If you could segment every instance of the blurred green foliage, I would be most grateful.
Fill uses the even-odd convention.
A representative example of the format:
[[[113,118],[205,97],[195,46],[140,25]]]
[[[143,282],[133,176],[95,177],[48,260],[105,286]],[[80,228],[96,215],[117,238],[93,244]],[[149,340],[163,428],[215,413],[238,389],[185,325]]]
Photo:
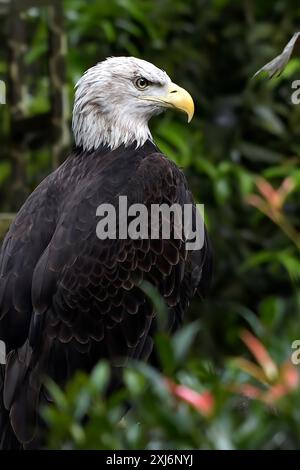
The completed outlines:
[[[155,119],[151,125],[157,143],[164,152],[184,169],[195,197],[205,205],[205,215],[215,253],[215,271],[212,291],[207,301],[193,301],[187,320],[199,319],[200,329],[192,348],[190,363],[182,373],[198,388],[213,366],[214,384],[226,380],[228,372],[224,358],[242,353],[243,347],[238,334],[241,327],[250,328],[281,361],[290,357],[292,342],[300,337],[300,267],[299,252],[284,233],[265,216],[247,203],[247,197],[255,191],[255,178],[261,175],[276,187],[288,176],[293,178],[296,186],[284,205],[284,211],[296,230],[300,229],[300,204],[298,194],[300,187],[300,107],[291,104],[291,82],[300,77],[300,57],[293,60],[280,78],[269,82],[263,78],[250,80],[255,71],[278,54],[300,24],[300,1],[291,0],[150,0],[64,0],[68,43],[68,84],[71,101],[75,82],[86,69],[110,55],[134,55],[150,61],[167,71],[174,81],[189,90],[195,99],[196,116],[188,127],[183,117],[170,112]],[[158,427],[167,416],[146,417],[146,401],[154,402],[161,392],[150,388],[145,393],[145,408],[131,413],[133,424],[137,420],[146,423],[143,431],[131,424],[128,436],[120,429],[115,442],[98,441],[99,446],[143,447],[146,441],[151,446],[249,447],[259,445],[266,447],[299,446],[299,403],[280,419],[261,404],[253,406],[255,410],[234,412],[236,404],[224,399],[224,408],[206,433],[207,423],[197,422],[197,435],[189,428],[187,437],[181,437],[191,411],[186,407],[170,418],[179,434],[166,437],[160,428],[150,436],[151,419],[158,418]],[[26,60],[31,77],[28,99],[28,113],[47,109],[47,79],[44,62],[46,34],[45,25],[35,8],[27,13],[32,25],[30,32],[31,47],[27,52]],[[9,149],[8,107],[0,106],[0,211],[10,211],[8,195],[12,176]],[[27,154],[27,183],[30,191],[51,169],[48,149],[38,151],[29,148]],[[95,418],[113,430],[120,414],[119,408],[104,400]],[[72,386],[74,396],[89,387],[93,380],[81,374]],[[138,391],[146,369],[128,373]],[[2,40],[0,54],[0,79],[4,76],[6,68]],[[74,426],[73,442],[81,439],[82,430]],[[82,397],[88,409],[91,398]],[[90,443],[94,443],[101,437],[92,435]],[[126,393],[136,394],[129,385]],[[234,434],[239,425],[242,435]],[[180,417],[182,424],[177,426],[175,420]],[[106,368],[102,365],[101,374],[106,375]],[[105,415],[109,408],[113,414]]]
[[[176,334],[172,339],[161,333],[156,339],[163,374],[144,363],[132,363],[123,370],[124,387],[108,397],[106,393],[110,375],[110,369],[108,363],[100,362],[89,375],[79,372],[64,391],[51,381],[48,385],[54,404],[42,410],[42,414],[50,429],[47,441],[48,449],[104,449],[108,450],[153,449],[214,449],[218,450],[251,449],[298,449],[300,442],[300,416],[299,412],[300,398],[299,393],[293,388],[279,399],[273,400],[267,405],[260,400],[251,400],[232,392],[232,388],[238,384],[245,387],[249,378],[248,374],[236,367],[234,361],[226,361],[226,372],[217,368],[210,362],[188,357],[188,352],[199,325],[193,323]],[[295,388],[299,386],[299,377]]]

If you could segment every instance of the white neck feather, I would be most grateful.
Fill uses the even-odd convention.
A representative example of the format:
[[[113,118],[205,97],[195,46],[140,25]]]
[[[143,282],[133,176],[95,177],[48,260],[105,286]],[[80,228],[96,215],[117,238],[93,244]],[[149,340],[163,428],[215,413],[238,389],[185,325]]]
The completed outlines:
[[[80,100],[75,103],[73,117],[73,129],[76,145],[82,147],[88,151],[94,150],[102,146],[106,146],[114,150],[123,144],[126,147],[134,144],[138,147],[142,146],[148,139],[153,140],[148,125],[148,119],[145,119],[145,116],[132,114],[129,109],[125,108],[123,113],[117,112],[106,112],[97,105],[92,102],[87,104],[84,108],[81,107],[82,103]]]

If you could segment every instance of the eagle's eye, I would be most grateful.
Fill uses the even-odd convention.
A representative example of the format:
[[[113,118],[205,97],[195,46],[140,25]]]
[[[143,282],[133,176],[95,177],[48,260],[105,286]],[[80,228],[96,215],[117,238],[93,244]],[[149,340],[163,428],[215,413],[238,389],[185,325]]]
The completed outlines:
[[[136,87],[137,88],[141,90],[142,90],[146,89],[149,85],[149,81],[146,79],[142,77],[140,77],[136,79],[134,83]]]

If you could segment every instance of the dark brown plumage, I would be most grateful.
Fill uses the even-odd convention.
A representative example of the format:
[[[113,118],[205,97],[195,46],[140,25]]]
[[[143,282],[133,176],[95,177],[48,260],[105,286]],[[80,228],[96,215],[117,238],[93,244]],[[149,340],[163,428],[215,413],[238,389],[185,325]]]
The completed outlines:
[[[116,205],[117,195],[128,195],[128,203],[160,204],[191,203],[193,199],[182,172],[149,141],[140,148],[122,146],[113,151],[103,148],[90,152],[77,149],[61,167],[44,180],[24,204],[3,243],[0,258],[0,338],[6,342],[8,355],[6,367],[1,370],[6,379],[0,380],[1,403],[0,408],[0,439],[2,448],[22,447],[33,448],[38,445],[36,430],[38,406],[48,398],[41,381],[46,374],[63,386],[78,369],[90,370],[102,358],[107,358],[117,371],[131,357],[151,361],[156,320],[152,304],[138,286],[144,279],[157,286],[169,309],[169,331],[173,331],[180,325],[183,315],[196,292],[204,293],[211,278],[211,254],[207,237],[200,251],[186,251],[185,240],[99,240],[96,235],[96,209],[102,202]]]

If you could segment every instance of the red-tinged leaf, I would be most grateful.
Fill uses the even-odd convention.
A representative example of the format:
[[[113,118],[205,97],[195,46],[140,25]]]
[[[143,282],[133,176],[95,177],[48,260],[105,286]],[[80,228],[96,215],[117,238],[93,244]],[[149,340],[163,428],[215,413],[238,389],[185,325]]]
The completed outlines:
[[[244,384],[240,385],[234,385],[230,387],[231,391],[242,395],[250,399],[261,399],[262,395],[262,391],[257,387],[254,386],[250,384]]]
[[[278,376],[278,369],[275,363],[270,356],[263,344],[254,336],[248,331],[244,331],[241,335],[241,338],[261,366],[263,370],[268,381],[274,382]]]
[[[257,187],[260,192],[272,207],[279,209],[282,207],[282,203],[283,203],[280,191],[276,191],[268,181],[263,178],[257,178],[256,183]]]
[[[284,179],[278,191],[280,194],[283,201],[285,201],[285,200],[290,193],[294,190],[296,185],[295,184],[294,180],[290,177],[288,177]]]
[[[287,395],[289,391],[285,385],[281,383],[279,383],[270,388],[263,396],[262,398],[264,402],[270,405],[274,404],[275,403],[281,398]]]
[[[296,369],[291,363],[287,362],[282,367],[280,371],[279,382],[273,386],[265,393],[263,398],[266,403],[271,404],[288,395],[292,391],[298,388],[299,384],[299,375]]]
[[[169,380],[166,381],[171,393],[176,397],[184,401],[190,405],[198,411],[205,416],[211,415],[214,409],[215,401],[213,395],[208,391],[202,392],[204,393],[199,393],[187,387],[182,385],[178,385]]]
[[[279,211],[259,196],[255,194],[250,194],[246,199],[247,203],[251,205],[259,210],[272,220],[276,222],[278,218]]]
[[[247,196],[246,200],[248,203],[249,204],[263,211],[265,210],[265,201],[259,196],[255,194],[251,194]]]
[[[265,374],[263,370],[255,364],[248,360],[244,358],[236,358],[231,362],[232,364],[233,365],[247,373],[265,385],[267,385],[267,382]]]
[[[280,371],[280,375],[284,384],[285,384],[288,390],[292,390],[296,389],[299,385],[299,375],[298,371],[294,365],[289,362],[286,362],[282,367]]]

